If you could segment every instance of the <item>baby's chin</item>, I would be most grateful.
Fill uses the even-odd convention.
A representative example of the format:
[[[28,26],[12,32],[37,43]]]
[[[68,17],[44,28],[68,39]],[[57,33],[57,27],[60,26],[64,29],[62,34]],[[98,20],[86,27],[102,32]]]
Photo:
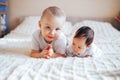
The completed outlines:
[[[45,40],[47,43],[51,43],[53,40]]]
[[[85,53],[83,52],[76,52],[76,55],[79,55]]]
[[[76,53],[76,55],[80,55],[82,53]]]

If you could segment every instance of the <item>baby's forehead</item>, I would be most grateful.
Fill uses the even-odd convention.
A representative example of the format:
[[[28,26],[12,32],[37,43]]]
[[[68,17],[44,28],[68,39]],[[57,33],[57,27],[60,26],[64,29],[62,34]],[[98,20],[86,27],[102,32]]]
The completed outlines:
[[[64,26],[65,22],[63,19],[59,18],[54,18],[52,19],[47,19],[43,20],[43,22],[46,26],[47,25],[54,27],[59,27],[60,28]]]
[[[49,17],[54,18],[56,18],[66,20],[66,16],[60,15],[60,16],[49,13],[45,13],[42,17],[43,19],[49,16]]]
[[[72,39],[76,39],[81,40],[81,39],[85,40],[88,39],[84,36],[78,36],[80,37],[75,37]]]
[[[79,44],[85,44],[86,40],[86,38],[84,37],[81,37],[77,38],[73,38],[73,42]]]

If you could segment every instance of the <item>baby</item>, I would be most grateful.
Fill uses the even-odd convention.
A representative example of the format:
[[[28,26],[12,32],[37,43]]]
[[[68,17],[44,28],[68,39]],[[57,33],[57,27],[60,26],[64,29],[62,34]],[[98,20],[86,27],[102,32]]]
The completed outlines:
[[[61,28],[63,27],[66,20],[66,15],[65,17],[64,11],[59,8],[55,6],[50,6],[52,7],[49,7],[43,11],[41,18],[40,22],[39,20],[39,27],[41,28],[34,33],[33,34],[32,44],[31,57],[40,58],[50,58],[63,57],[65,55],[65,51],[67,43],[67,40],[64,34],[62,33]]]
[[[94,32],[90,27],[84,26],[80,28],[79,28],[76,32],[71,43],[67,46],[66,52],[66,56],[75,57],[75,56],[80,57],[92,57],[94,54],[92,48],[92,44],[94,37]]]

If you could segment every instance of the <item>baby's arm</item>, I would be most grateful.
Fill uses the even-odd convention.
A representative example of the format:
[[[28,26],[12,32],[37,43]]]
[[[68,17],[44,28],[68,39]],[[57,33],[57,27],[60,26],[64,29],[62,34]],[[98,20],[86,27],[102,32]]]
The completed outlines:
[[[61,57],[65,57],[65,54],[57,53],[55,53],[50,57],[54,58]]]
[[[65,57],[66,44],[65,43],[61,43],[63,44],[57,45],[59,47],[56,47],[56,52],[50,57],[54,58],[61,57]]]
[[[91,58],[93,56],[91,55],[86,55],[85,58]]]
[[[57,47],[56,51],[57,49],[57,52],[53,53],[51,57],[53,58],[62,57],[66,57],[65,54],[66,47],[63,43],[62,46]]]
[[[47,46],[47,47],[40,52],[41,51],[36,50],[32,50],[31,53],[31,57],[38,58],[49,58],[50,54],[51,55],[49,50],[50,46]]]
[[[53,45],[48,44],[47,51],[48,49],[48,52],[46,56],[48,58],[53,58],[60,57],[64,57],[64,55],[59,53],[54,53],[52,46]]]
[[[40,52],[37,50],[31,50],[31,52],[30,56],[36,58],[43,58],[45,54],[44,51],[45,53],[44,49],[42,52]]]

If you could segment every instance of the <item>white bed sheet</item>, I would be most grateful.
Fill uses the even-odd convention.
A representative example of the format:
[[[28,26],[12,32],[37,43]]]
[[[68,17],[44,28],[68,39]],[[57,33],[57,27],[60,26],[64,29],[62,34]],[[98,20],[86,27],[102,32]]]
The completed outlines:
[[[0,41],[0,80],[120,80],[120,40],[119,35],[120,37],[120,32],[112,28],[111,24],[102,22],[92,21],[87,20],[76,24],[72,29],[73,32],[70,33],[72,33],[77,29],[83,25],[85,25],[89,26],[93,28],[95,32],[95,39],[94,41],[97,46],[103,51],[104,55],[103,55],[99,58],[74,58],[70,57],[66,58],[46,59],[40,59],[32,58],[28,56],[30,51],[31,35],[31,34],[29,30],[27,34],[24,33],[25,29],[27,30],[28,27],[32,27],[31,28],[33,27],[34,20],[31,26],[29,25],[24,25],[22,22],[22,26],[26,27],[23,32],[23,33],[16,31],[15,32],[16,29],[2,39]],[[21,30],[24,28],[18,28]]]
[[[11,54],[0,54],[0,80],[119,80],[120,78],[120,56],[116,57],[118,58],[112,56],[108,58],[109,57],[100,58],[102,59],[86,58],[70,58],[72,57],[67,58],[63,58],[49,59],[50,60],[44,59],[38,59],[27,57],[27,56]]]

